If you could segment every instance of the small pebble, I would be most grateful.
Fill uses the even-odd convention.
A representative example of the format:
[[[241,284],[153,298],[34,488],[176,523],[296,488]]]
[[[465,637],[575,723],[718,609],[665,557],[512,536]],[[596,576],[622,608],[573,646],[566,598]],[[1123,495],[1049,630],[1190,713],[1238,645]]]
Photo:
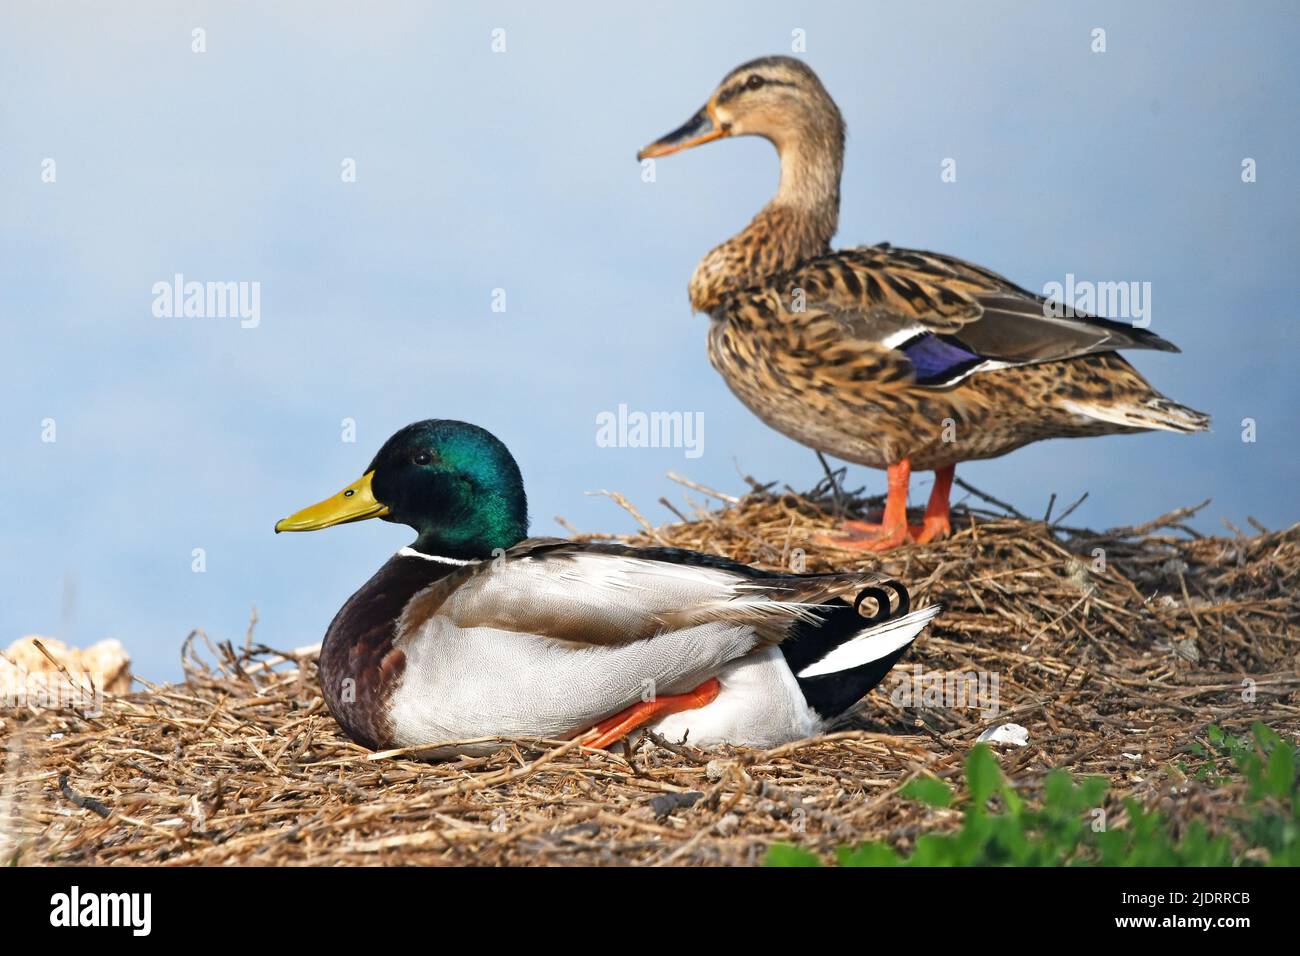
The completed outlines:
[[[666,793],[653,797],[649,802],[657,818],[663,820],[669,817],[675,810],[689,808],[705,795],[697,790],[683,793]]]
[[[739,826],[740,820],[739,816],[733,813],[728,813],[717,822],[716,827],[718,834],[725,837],[730,835],[736,831]]]

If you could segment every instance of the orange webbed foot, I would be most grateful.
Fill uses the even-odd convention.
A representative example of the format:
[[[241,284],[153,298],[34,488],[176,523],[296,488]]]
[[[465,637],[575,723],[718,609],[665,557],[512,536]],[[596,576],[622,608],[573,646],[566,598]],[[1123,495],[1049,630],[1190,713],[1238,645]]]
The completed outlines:
[[[951,526],[947,515],[934,516],[926,514],[923,525],[919,527],[913,526],[910,530],[913,540],[919,544],[925,544],[951,535]]]
[[[889,526],[879,523],[873,523],[854,520],[847,520],[841,523],[838,533],[814,536],[814,541],[817,545],[832,547],[844,550],[885,551],[901,546],[913,540],[913,533],[922,529],[899,525]]]
[[[885,551],[910,543],[925,544],[951,534],[948,499],[954,476],[953,465],[937,469],[935,484],[921,525],[908,525],[906,511],[907,494],[910,477],[910,463],[905,459],[888,468],[888,494],[882,522],[878,524],[851,520],[843,521],[838,534],[815,536],[815,543],[844,550]]]

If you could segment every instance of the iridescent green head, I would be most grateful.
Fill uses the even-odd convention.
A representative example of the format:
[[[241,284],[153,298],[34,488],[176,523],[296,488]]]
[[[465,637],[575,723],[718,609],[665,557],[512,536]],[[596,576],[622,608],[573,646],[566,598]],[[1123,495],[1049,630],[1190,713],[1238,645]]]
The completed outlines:
[[[518,466],[506,446],[487,430],[461,421],[431,419],[406,426],[387,440],[361,478],[336,495],[278,522],[275,531],[304,531],[374,517],[411,526],[419,534],[413,546],[422,553],[465,559],[491,558],[494,549],[510,547],[527,536],[526,496]]]

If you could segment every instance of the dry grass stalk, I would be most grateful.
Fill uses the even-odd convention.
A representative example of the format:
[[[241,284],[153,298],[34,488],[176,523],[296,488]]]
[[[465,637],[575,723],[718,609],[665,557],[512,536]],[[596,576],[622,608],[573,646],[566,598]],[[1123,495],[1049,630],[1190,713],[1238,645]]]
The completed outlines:
[[[1288,734],[1300,731],[1296,590],[1300,585],[1300,528],[1223,539],[1175,533],[1195,509],[1180,509],[1140,526],[1098,533],[972,509],[956,518],[952,539],[879,557],[812,549],[812,536],[831,527],[835,505],[829,480],[807,497],[751,482],[754,492],[735,500],[687,482],[725,507],[654,529],[622,496],[611,495],[648,529],[634,540],[710,550],[769,567],[802,555],[807,571],[877,565],[914,586],[914,602],[939,601],[947,609],[900,669],[997,674],[1000,713],[947,707],[902,708],[890,702],[891,679],[873,693],[837,733],[768,751],[701,752],[679,742],[644,739],[632,754],[592,752],[569,743],[508,739],[494,756],[427,765],[403,750],[375,756],[343,738],[317,696],[311,651],[278,652],[245,639],[240,649],[195,631],[184,643],[185,681],[108,699],[96,719],[55,711],[0,711],[5,736],[3,851],[25,864],[741,864],[758,862],[771,841],[795,841],[826,853],[837,844],[881,837],[905,848],[920,832],[953,826],[953,812],[925,809],[896,795],[907,780],[925,772],[952,779],[981,730],[1009,720],[1029,728],[1030,746],[1003,750],[1003,768],[1028,792],[1055,766],[1109,778],[1112,802],[1129,793],[1179,819],[1220,817],[1240,795],[1233,787],[1204,787],[1178,770],[1186,745],[1212,721],[1238,733],[1259,719]],[[841,497],[838,505],[860,509],[867,503]]]

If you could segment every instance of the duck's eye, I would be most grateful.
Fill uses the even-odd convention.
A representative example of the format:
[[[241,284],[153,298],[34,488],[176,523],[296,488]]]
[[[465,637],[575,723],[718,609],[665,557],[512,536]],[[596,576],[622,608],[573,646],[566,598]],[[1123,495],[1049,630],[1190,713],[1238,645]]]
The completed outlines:
[[[427,451],[419,451],[413,454],[412,460],[413,464],[421,466],[430,464],[433,459],[431,453]]]
[[[343,497],[348,498],[352,497],[355,493],[355,489],[348,489],[343,492]]]
[[[746,82],[746,87],[751,90],[755,90],[762,87],[765,81],[763,77],[760,75],[755,74],[750,76]]]

